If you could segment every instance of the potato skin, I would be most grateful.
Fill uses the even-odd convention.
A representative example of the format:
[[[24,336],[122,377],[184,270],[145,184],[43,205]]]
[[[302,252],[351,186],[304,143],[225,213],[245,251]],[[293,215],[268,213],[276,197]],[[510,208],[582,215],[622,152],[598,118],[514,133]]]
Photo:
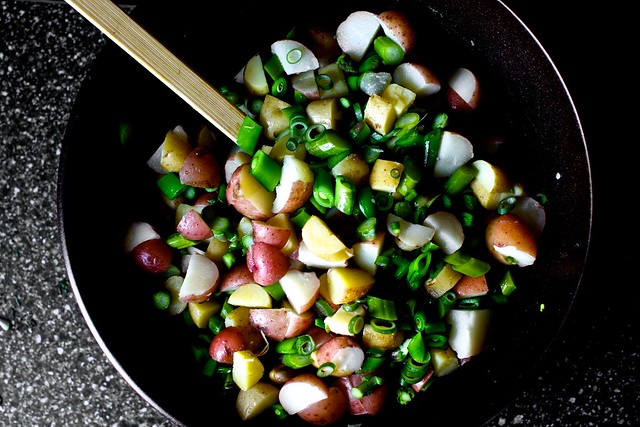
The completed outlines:
[[[222,175],[220,166],[214,154],[208,149],[204,147],[195,147],[186,158],[179,172],[180,181],[184,184],[202,188],[214,188],[219,186],[222,181]]]
[[[308,201],[311,196],[313,192],[313,183],[311,182],[295,181],[291,188],[292,191],[284,204],[281,209],[277,210],[274,214],[283,213],[291,213],[295,211],[304,205]]]
[[[339,388],[348,399],[349,407],[349,412],[353,415],[374,415],[378,413],[383,409],[389,393],[389,388],[386,383],[379,386],[371,393],[364,396],[360,399],[351,396],[351,389],[360,385],[365,374],[359,373],[355,373],[348,376],[338,378],[335,385]]]
[[[266,221],[272,216],[270,205],[268,210],[262,209],[254,204],[243,192],[242,183],[248,180],[256,180],[250,174],[250,163],[245,163],[236,168],[232,175],[226,188],[226,197],[227,203],[231,205],[241,214],[251,219]],[[261,185],[254,182],[253,186]],[[265,194],[268,191],[264,190]]]
[[[266,286],[277,282],[288,271],[290,264],[289,259],[281,252],[279,248],[269,244],[261,242],[254,242],[247,254],[247,266],[252,273],[255,282],[261,285]]]
[[[496,260],[505,265],[514,265],[504,255],[496,251],[496,247],[500,248],[504,247],[513,246],[519,251],[531,255],[535,261],[537,254],[537,242],[532,232],[523,220],[515,214],[507,213],[507,214],[495,216],[489,222],[485,232],[487,248]],[[523,266],[519,262],[518,265]]]
[[[323,344],[315,353],[315,357],[314,366],[319,367],[325,363],[330,362],[334,362],[337,353],[345,349],[354,349],[354,351],[361,348],[356,340],[348,336],[338,335],[333,337]],[[332,375],[338,377],[349,375],[354,372],[348,372],[337,365],[336,368]],[[343,359],[342,363],[343,365],[345,361]]]
[[[329,387],[329,396],[325,399],[315,403],[298,412],[297,415],[305,421],[311,424],[321,426],[335,423],[343,417],[348,411],[348,401],[346,397],[340,389],[336,387]]]
[[[220,284],[218,291],[221,292],[231,291],[236,289],[240,286],[253,281],[253,275],[246,264],[235,264],[227,273],[222,276]]]
[[[138,266],[145,271],[152,274],[161,274],[167,271],[173,259],[173,252],[170,246],[162,239],[150,239],[139,244],[133,249],[132,254],[135,261]]]
[[[232,326],[222,329],[212,340],[209,349],[209,353],[210,357],[220,363],[229,364],[233,364],[233,355],[236,351],[245,350],[247,349],[247,344],[244,339],[242,332],[239,328]]]

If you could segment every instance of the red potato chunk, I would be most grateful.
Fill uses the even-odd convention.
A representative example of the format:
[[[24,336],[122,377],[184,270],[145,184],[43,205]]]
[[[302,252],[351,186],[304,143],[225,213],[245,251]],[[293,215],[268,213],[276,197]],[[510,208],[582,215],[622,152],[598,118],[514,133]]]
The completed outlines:
[[[236,264],[223,276],[222,276],[218,290],[220,292],[229,292],[235,290],[241,286],[254,281],[253,275],[246,264]]]
[[[162,239],[149,239],[139,244],[133,249],[132,254],[135,261],[138,266],[145,271],[152,274],[161,274],[167,271],[171,264],[173,257],[173,252],[170,246]]]
[[[247,266],[252,273],[255,282],[264,286],[270,285],[276,282],[286,274],[290,266],[290,261],[277,247],[266,243],[258,242],[254,242],[247,252]]]
[[[287,381],[281,388],[279,394],[279,400],[285,411],[290,415],[296,414],[306,409],[312,405],[329,397],[329,389],[322,379],[311,373],[302,373]]]
[[[199,213],[193,209],[190,209],[180,220],[176,228],[176,229],[184,238],[191,240],[203,240],[213,236],[212,230]]]
[[[314,322],[314,314],[311,312],[306,312],[302,314],[298,314],[290,308],[251,308],[249,311],[249,320],[251,327],[262,331],[267,337],[279,342],[285,339],[301,335],[311,328]]]
[[[363,362],[365,357],[364,352],[358,342],[351,337],[339,335],[329,340],[325,343],[316,351],[312,353],[313,365],[319,367],[326,363],[333,363],[335,368],[331,375],[336,377],[340,377],[352,374],[361,368]]]
[[[509,213],[496,216],[488,223],[485,234],[486,238],[486,243],[489,251],[497,261],[506,265],[516,265],[522,267],[531,265],[535,262],[537,254],[537,243],[533,234],[525,222],[515,214]]]
[[[329,387],[328,397],[312,404],[300,411],[296,414],[305,421],[313,425],[320,425],[320,426],[332,424],[341,419],[348,411],[349,406],[347,398],[339,388],[335,387]]]
[[[209,354],[212,359],[220,363],[229,364],[233,364],[233,354],[234,352],[247,349],[247,343],[246,343],[242,332],[239,328],[232,326],[222,329],[212,340],[209,349]]]
[[[388,385],[384,384],[380,385],[372,392],[359,399],[351,396],[351,389],[360,385],[365,374],[355,373],[351,375],[338,378],[336,385],[348,399],[349,406],[349,410],[352,415],[374,415],[381,411],[388,397],[389,391]]]
[[[252,221],[253,237],[253,241],[258,242],[267,243],[281,249],[285,247],[291,235],[292,231],[290,228],[274,225],[263,221],[255,220]]]
[[[179,175],[181,183],[201,188],[216,188],[222,183],[222,174],[221,169],[215,156],[210,150],[204,147],[196,147],[188,155],[179,171]]]

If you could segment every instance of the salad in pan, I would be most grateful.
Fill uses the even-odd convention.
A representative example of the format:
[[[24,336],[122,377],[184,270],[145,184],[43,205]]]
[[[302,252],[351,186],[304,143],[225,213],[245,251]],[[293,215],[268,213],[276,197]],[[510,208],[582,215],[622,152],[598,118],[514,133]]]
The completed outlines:
[[[430,385],[474,360],[489,340],[493,315],[517,288],[517,277],[536,261],[538,240],[545,226],[544,195],[529,194],[524,184],[509,176],[488,150],[464,132],[482,106],[481,83],[473,70],[460,65],[440,74],[415,54],[416,30],[404,13],[391,9],[380,13],[361,11],[351,13],[335,28],[295,28],[248,59],[219,91],[247,114],[235,144],[203,126],[197,129],[171,128],[147,162],[150,172],[157,175],[155,190],[172,212],[173,224],[132,223],[126,235],[123,250],[149,275],[153,290],[150,298],[158,309],[185,320],[185,328],[197,329],[200,339],[193,352],[212,385],[236,395],[236,409],[241,419],[298,417],[313,425],[329,425],[349,416],[375,416],[391,401],[410,406],[418,393],[428,393]]]

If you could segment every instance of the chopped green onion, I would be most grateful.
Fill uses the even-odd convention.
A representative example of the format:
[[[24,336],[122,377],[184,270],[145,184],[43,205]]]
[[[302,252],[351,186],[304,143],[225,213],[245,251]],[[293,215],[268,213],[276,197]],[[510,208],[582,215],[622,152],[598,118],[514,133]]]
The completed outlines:
[[[429,347],[442,347],[446,344],[448,340],[446,335],[440,334],[429,334],[424,337],[424,340]]]
[[[316,83],[320,89],[325,90],[329,90],[333,88],[333,81],[330,75],[326,74],[318,74],[315,78]]]
[[[361,383],[357,386],[352,388],[350,392],[353,397],[357,399],[360,399],[365,396],[372,393],[378,386],[384,384],[384,380],[380,377],[373,375],[365,375]]]
[[[335,185],[334,178],[325,168],[319,168],[315,170],[315,175],[313,185],[313,197],[319,205],[329,209],[334,206],[335,194]]]
[[[404,51],[402,47],[395,42],[390,37],[384,36],[379,36],[374,41],[374,49],[381,59],[383,64],[391,66],[399,65],[404,60]]]
[[[188,186],[181,183],[178,174],[170,172],[163,175],[157,180],[157,185],[162,192],[168,199],[172,200],[182,194],[186,190]]]
[[[510,196],[501,200],[499,203],[497,208],[497,212],[499,215],[503,215],[512,211],[515,206],[516,202],[516,197],[514,196]]]
[[[417,332],[411,339],[408,345],[408,350],[410,355],[412,359],[419,363],[424,363],[428,362],[429,358],[429,353],[426,349],[422,334],[421,332]]]
[[[438,307],[438,312],[439,318],[443,318],[453,307],[457,300],[457,294],[453,291],[448,291],[437,299]]]
[[[171,247],[177,249],[184,249],[189,247],[194,246],[200,242],[198,241],[194,241],[186,238],[179,233],[173,233],[166,239],[166,243]]]
[[[316,300],[316,301],[314,305],[316,309],[319,313],[321,316],[326,317],[332,316],[335,312],[331,305],[325,300],[321,297]]]
[[[290,217],[290,221],[296,226],[300,228],[302,228],[307,221],[311,216],[306,207],[303,206],[294,212]]]
[[[444,190],[446,194],[453,195],[460,193],[470,182],[474,179],[478,172],[477,168],[471,164],[464,164],[455,170],[451,176],[445,181],[444,186]]]
[[[509,296],[516,290],[516,286],[514,281],[510,270],[507,271],[499,283],[499,285],[502,295]]]
[[[286,92],[288,88],[288,84],[286,78],[284,77],[278,77],[280,78],[276,79],[272,85],[271,90],[271,95],[278,98],[282,98]]]
[[[356,189],[354,184],[347,178],[341,175],[336,177],[335,182],[335,188],[334,203],[336,208],[341,212],[347,215],[352,215],[355,202],[355,197]]]
[[[273,192],[280,180],[282,169],[282,165],[281,165],[262,150],[259,150],[253,155],[250,166],[250,173],[268,191]]]
[[[279,282],[276,282],[270,285],[264,286],[264,288],[275,301],[283,301],[286,296]]]
[[[384,320],[375,318],[370,319],[370,324],[374,331],[381,334],[391,334],[396,332],[397,328],[395,321]]]
[[[356,230],[356,235],[360,241],[372,241],[376,236],[376,231],[377,217],[371,217],[366,219],[357,225]]]
[[[225,327],[225,323],[224,320],[221,315],[217,314],[210,317],[208,323],[208,327],[211,332],[215,335],[216,335]]]
[[[236,143],[244,151],[250,155],[253,155],[256,149],[258,140],[262,133],[263,127],[257,123],[247,114],[244,119],[240,129]]]
[[[305,145],[308,153],[319,158],[324,159],[350,149],[351,147],[350,143],[340,134],[334,130],[325,128],[322,124],[316,124],[309,127],[305,135],[306,140]]]
[[[435,128],[425,136],[425,166],[428,168],[433,168],[435,164],[438,154],[442,137],[442,130],[439,128]]]
[[[287,53],[285,57],[288,63],[291,64],[295,64],[299,62],[302,59],[303,55],[302,50],[298,48],[294,48],[288,52]]]
[[[411,356],[404,364],[401,373],[401,377],[403,382],[407,384],[414,384],[418,382],[425,376],[428,371],[430,364],[431,357],[430,352],[425,350],[422,360],[417,360]]]
[[[376,319],[390,321],[394,321],[398,319],[394,301],[373,296],[367,294],[366,300],[366,304],[368,308],[368,315]]]
[[[360,189],[357,193],[357,199],[359,210],[363,214],[365,218],[371,218],[376,216],[376,207],[372,187],[366,186]]]
[[[363,316],[360,315],[356,315],[350,319],[347,330],[348,329],[349,333],[354,334],[354,335],[359,333],[362,331],[364,324],[364,320]]]
[[[373,54],[363,59],[358,68],[358,72],[362,74],[366,72],[371,72],[376,70],[380,66],[381,60],[380,56]]]
[[[277,55],[273,54],[264,64],[263,67],[264,69],[274,81],[280,77],[284,71],[284,69]]]
[[[282,359],[283,364],[294,369],[299,369],[308,366],[312,364],[312,360],[310,355],[304,355],[295,353],[297,354],[283,354]]]
[[[336,367],[334,363],[330,362],[327,362],[323,364],[317,369],[316,375],[322,378],[330,376],[335,370]]]

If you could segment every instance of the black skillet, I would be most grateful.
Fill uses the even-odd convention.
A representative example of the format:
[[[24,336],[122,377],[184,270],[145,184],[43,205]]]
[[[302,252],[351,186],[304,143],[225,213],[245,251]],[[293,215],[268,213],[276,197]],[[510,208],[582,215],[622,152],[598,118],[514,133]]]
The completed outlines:
[[[313,19],[332,28],[351,11],[400,9],[408,13],[420,34],[417,50],[436,67],[467,66],[477,72],[483,84],[487,114],[482,119],[497,122],[510,142],[499,158],[502,164],[532,190],[547,194],[547,225],[541,240],[538,261],[522,275],[516,297],[500,315],[486,351],[449,376],[437,382],[413,404],[402,407],[392,404],[377,417],[344,421],[370,427],[405,420],[427,425],[482,425],[491,419],[508,403],[537,366],[558,333],[570,309],[582,277],[591,234],[592,197],[589,161],[579,118],[560,75],[534,36],[502,2],[491,0],[326,1],[316,4],[236,0],[232,2],[156,1],[140,4],[131,15],[213,85],[225,84],[261,45],[281,38],[297,21]],[[238,421],[232,402],[199,373],[191,349],[191,336],[184,333],[184,325],[155,310],[149,302],[149,278],[135,269],[121,250],[124,233],[134,218],[156,223],[164,219],[145,162],[169,129],[177,125],[195,126],[203,120],[178,97],[119,48],[109,41],[83,84],[68,124],[60,161],[58,189],[59,227],[69,279],[87,324],[111,363],[142,397],[175,424],[193,426],[216,424],[220,417]],[[121,143],[121,130],[128,129],[127,145]],[[295,416],[282,425],[298,425]]]

